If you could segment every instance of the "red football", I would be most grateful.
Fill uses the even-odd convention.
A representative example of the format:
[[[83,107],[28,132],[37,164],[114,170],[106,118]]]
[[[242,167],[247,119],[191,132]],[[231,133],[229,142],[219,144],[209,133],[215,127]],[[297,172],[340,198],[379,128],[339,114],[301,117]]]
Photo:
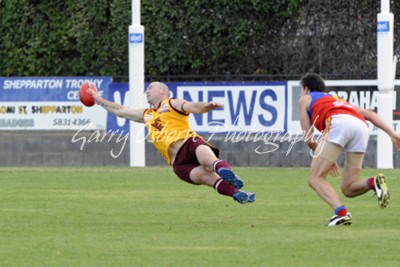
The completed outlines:
[[[84,105],[89,107],[94,105],[95,103],[95,101],[93,97],[89,92],[88,88],[90,87],[93,91],[98,92],[97,88],[96,87],[93,83],[85,82],[81,85],[81,86],[79,90],[79,96],[80,100]]]

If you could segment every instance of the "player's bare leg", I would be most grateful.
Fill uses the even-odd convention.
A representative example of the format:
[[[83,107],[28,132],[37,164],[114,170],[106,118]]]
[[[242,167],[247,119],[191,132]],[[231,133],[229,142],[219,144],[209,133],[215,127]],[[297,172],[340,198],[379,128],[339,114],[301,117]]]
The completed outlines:
[[[332,185],[327,181],[327,175],[333,163],[321,157],[317,157],[312,160],[308,181],[309,186],[318,194],[321,199],[322,199],[330,206],[334,209],[342,204],[336,191]]]
[[[219,176],[216,172],[206,170],[203,166],[200,165],[192,170],[190,173],[190,179],[196,184],[202,184],[212,186],[219,194],[229,196],[233,198],[236,201],[242,204],[254,202],[255,200],[255,194],[250,192],[241,191],[239,190],[229,183],[221,178]]]
[[[312,160],[308,182],[309,185],[319,196],[322,199],[335,211],[335,214],[324,226],[350,225],[352,220],[351,214],[347,211],[346,207],[342,204],[336,191],[332,185],[327,181],[327,176],[329,171],[331,170],[335,163],[330,160],[326,159],[322,157],[317,157]]]
[[[227,162],[223,160],[218,159],[214,154],[210,147],[205,145],[202,145],[196,148],[196,155],[199,162],[206,169],[210,171],[215,171],[223,179],[238,189],[242,188],[244,185],[243,181],[238,177]]]

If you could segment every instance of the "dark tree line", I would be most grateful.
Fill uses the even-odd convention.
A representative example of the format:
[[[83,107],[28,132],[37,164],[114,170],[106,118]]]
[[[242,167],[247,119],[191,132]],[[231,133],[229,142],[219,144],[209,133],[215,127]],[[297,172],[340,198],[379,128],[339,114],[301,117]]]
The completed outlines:
[[[146,75],[151,78],[160,77],[164,79],[199,79],[204,76],[208,79],[276,79],[295,78],[307,71],[315,71],[331,77],[345,79],[376,78],[376,30],[377,14],[380,10],[380,1],[364,0],[276,0],[272,1],[258,0],[142,0],[141,15],[142,24],[145,28],[145,65]],[[100,0],[96,1],[82,0],[78,1],[68,0],[0,0],[0,76],[51,76],[110,75],[122,80],[128,80],[128,27],[131,23],[131,0]],[[397,43],[400,32],[399,16],[400,5],[399,1],[391,1],[391,10],[395,15],[395,54],[400,53]]]

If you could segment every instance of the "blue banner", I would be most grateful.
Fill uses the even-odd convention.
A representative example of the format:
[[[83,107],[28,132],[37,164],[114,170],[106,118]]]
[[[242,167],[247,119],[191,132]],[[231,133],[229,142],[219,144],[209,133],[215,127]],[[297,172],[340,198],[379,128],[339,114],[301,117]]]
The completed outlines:
[[[97,88],[101,96],[108,96],[108,88],[112,81],[112,77],[88,76],[90,77],[0,77],[0,130],[78,130],[84,127],[87,129],[98,129],[102,130],[106,129],[106,120],[107,112],[101,106],[86,107],[80,102],[79,95],[79,88],[84,82],[88,81],[94,84]]]
[[[201,102],[217,101],[223,103],[224,107],[204,114],[192,114],[190,117],[190,124],[193,130],[201,134],[214,133],[239,132],[277,132],[282,133],[287,132],[288,95],[286,82],[179,82],[166,83],[170,90],[172,97],[184,99],[188,101]],[[128,103],[127,98],[129,85],[126,83],[112,85],[109,90],[109,100],[114,101],[121,104]],[[108,115],[107,124],[107,130],[115,131],[120,130],[129,131],[129,125],[124,119],[116,118],[112,115]],[[145,89],[149,84],[145,84]]]
[[[79,101],[79,97],[78,92],[81,85],[86,81],[94,83],[102,96],[108,95],[108,88],[112,81],[112,77],[92,76],[94,77],[0,77],[0,102],[37,102],[41,101],[45,102],[52,101],[50,102],[58,101],[62,102],[75,101],[73,102]]]

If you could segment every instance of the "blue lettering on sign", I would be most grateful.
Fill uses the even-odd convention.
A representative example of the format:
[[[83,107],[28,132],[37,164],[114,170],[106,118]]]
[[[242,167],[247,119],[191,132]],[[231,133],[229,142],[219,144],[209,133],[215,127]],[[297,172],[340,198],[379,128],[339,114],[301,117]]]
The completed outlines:
[[[220,97],[224,97],[225,96],[225,92],[223,91],[210,91],[208,95],[208,102],[213,101],[215,96],[216,98]],[[212,111],[208,113],[208,120],[207,120],[209,125],[212,124],[219,124],[223,125],[225,122],[225,120],[221,119],[220,120],[214,119],[213,118],[213,113]],[[220,110],[223,108],[218,108],[215,110]]]
[[[266,97],[270,97],[273,101],[277,101],[277,97],[275,92],[272,90],[266,90],[264,91],[263,91],[260,97],[260,106],[265,110],[271,113],[272,117],[272,119],[271,120],[267,120],[261,115],[258,116],[259,118],[260,123],[265,126],[273,126],[277,119],[277,109],[273,106],[269,105],[264,101]]]
[[[225,98],[228,103],[224,108],[220,108],[211,111],[206,114],[191,114],[194,116],[195,122],[198,126],[215,125],[230,125],[235,126],[242,125],[245,127],[259,124],[264,127],[269,127],[273,126],[277,123],[279,118],[278,109],[278,101],[282,101],[278,96],[275,90],[266,88],[261,90],[254,90],[242,89],[237,91],[227,90],[225,88],[220,90],[213,90],[193,92],[189,90],[182,91],[182,98],[188,101],[210,102],[211,101]],[[227,116],[215,118],[214,112],[216,112],[220,115],[219,111],[227,108],[228,112]],[[204,116],[207,116],[206,121],[204,120]]]
[[[112,77],[106,76],[79,76],[75,77],[0,77],[0,102],[4,101],[9,102],[35,102],[40,101],[44,102],[49,101],[79,101],[79,89],[82,84],[87,81],[93,83],[97,88],[100,95],[107,95],[108,91],[108,88],[112,81]]]
[[[389,32],[390,30],[390,26],[389,21],[378,21],[377,26],[377,32]]]
[[[139,44],[144,42],[143,33],[130,33],[129,36],[129,43],[132,44]]]
[[[127,100],[126,99],[127,92],[129,91],[129,84],[127,83],[111,83],[109,87],[107,100],[108,99],[113,102],[116,102],[122,105],[125,105]],[[107,115],[107,130],[110,131],[116,132],[117,131],[123,131],[124,133],[128,133],[129,131],[129,120],[125,119],[121,119],[119,120],[123,122],[122,125],[118,122],[118,118],[110,112],[108,112]]]
[[[256,99],[257,91],[253,91],[252,94],[249,110],[247,107],[245,93],[242,89],[239,93],[239,95],[236,106],[236,108],[234,104],[232,95],[232,91],[228,91],[228,98],[230,110],[230,114],[232,115],[231,120],[231,121],[233,125],[237,125],[238,123],[238,117],[240,117],[241,111],[243,108],[243,113],[245,121],[245,125],[251,125],[251,120],[252,118],[255,105],[254,104]]]

